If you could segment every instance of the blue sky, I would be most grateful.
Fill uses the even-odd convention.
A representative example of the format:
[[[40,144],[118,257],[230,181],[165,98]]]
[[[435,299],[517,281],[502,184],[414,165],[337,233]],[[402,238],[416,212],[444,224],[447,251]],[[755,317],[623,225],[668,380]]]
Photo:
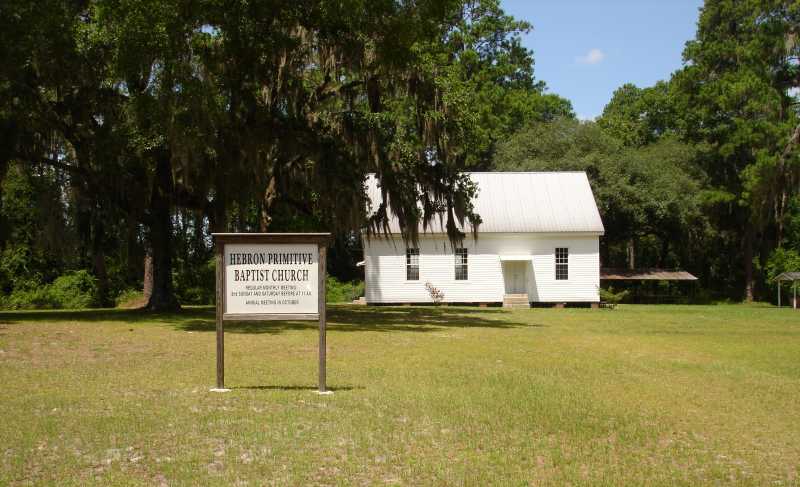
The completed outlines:
[[[576,114],[581,118],[592,118],[598,116],[616,88],[629,81],[641,87],[651,86],[659,80],[666,79],[683,64],[681,56],[685,42],[694,38],[701,0],[502,0],[501,5],[507,13],[533,24],[533,31],[524,37],[523,44],[533,50],[535,62],[535,77],[546,82],[550,91],[571,100]]]

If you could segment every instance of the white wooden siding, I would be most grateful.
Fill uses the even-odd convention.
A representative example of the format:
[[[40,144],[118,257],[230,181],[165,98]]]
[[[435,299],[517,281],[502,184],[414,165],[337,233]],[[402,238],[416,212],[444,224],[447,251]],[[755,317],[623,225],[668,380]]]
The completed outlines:
[[[599,302],[599,237],[595,234],[508,234],[493,233],[479,235],[477,242],[468,237],[462,245],[468,249],[468,281],[455,281],[455,257],[449,243],[440,236],[420,236],[419,281],[406,281],[406,246],[401,239],[372,238],[364,240],[365,273],[366,283],[365,298],[370,303],[431,302],[424,283],[429,282],[444,292],[446,302],[501,302],[506,291],[500,255],[530,255],[527,276],[527,288],[531,301],[544,302]],[[569,247],[569,280],[555,280],[555,247]]]

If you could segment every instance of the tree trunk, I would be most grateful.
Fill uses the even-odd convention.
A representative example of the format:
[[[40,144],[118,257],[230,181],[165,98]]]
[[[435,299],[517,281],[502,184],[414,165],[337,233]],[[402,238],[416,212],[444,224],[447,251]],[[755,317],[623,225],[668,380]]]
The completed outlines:
[[[743,246],[745,282],[745,300],[751,303],[754,299],[754,285],[755,285],[753,269],[753,262],[754,230],[751,224],[748,221],[745,231]]]
[[[227,198],[226,183],[224,174],[217,174],[215,178],[214,190],[215,194],[214,198],[210,205],[209,224],[211,232],[228,232]]]
[[[126,240],[126,282],[137,282],[141,277],[143,272],[141,267],[144,257],[144,253],[139,242],[139,232],[137,220],[130,216],[127,217]]]
[[[264,194],[260,213],[259,230],[263,233],[267,232],[273,217],[271,217],[273,204],[277,196],[276,177],[274,174],[270,179]]]
[[[146,308],[153,311],[174,311],[180,308],[172,286],[172,233],[171,210],[172,181],[170,157],[168,151],[160,151],[156,157],[156,170],[150,204],[150,240],[152,256],[152,292],[148,300]]]
[[[110,306],[111,303],[109,293],[109,283],[103,247],[104,231],[103,225],[99,218],[94,218],[92,242],[93,265],[93,269],[98,285],[98,304],[102,307]]]
[[[634,238],[632,237],[628,240],[627,247],[627,259],[628,269],[634,270],[635,266],[635,245]]]
[[[8,230],[3,217],[2,219],[2,204],[3,198],[2,187],[6,176],[9,163],[9,159],[0,154],[0,248],[4,248],[6,240],[8,237]]]
[[[668,238],[661,238],[661,250],[659,258],[659,267],[666,268],[667,259],[669,252],[669,243],[670,243]]]
[[[204,218],[203,214],[199,212],[195,212],[192,217],[193,219],[193,238],[192,249],[195,257],[206,255],[206,247],[204,229]]]
[[[153,293],[153,263],[152,252],[148,251],[144,257],[143,265],[144,269],[143,290],[144,297],[148,302]]]

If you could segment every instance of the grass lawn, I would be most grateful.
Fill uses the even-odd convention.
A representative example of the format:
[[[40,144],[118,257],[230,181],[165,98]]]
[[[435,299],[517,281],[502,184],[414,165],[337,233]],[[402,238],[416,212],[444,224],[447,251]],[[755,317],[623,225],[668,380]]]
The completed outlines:
[[[394,308],[335,306],[329,310],[328,381],[334,396],[316,396],[316,323],[228,324],[226,336],[226,383],[232,393],[208,393],[215,380],[214,314],[212,308],[194,308],[175,315],[148,315],[133,311],[0,312],[0,485],[565,485],[798,485],[800,481],[800,312],[765,306],[620,306],[616,310],[550,309],[514,310],[446,307]]]

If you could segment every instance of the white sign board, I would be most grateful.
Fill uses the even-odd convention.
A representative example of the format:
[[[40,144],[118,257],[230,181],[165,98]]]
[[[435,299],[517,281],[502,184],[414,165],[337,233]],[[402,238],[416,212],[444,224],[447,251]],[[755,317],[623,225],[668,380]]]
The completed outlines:
[[[240,244],[229,243],[224,246],[225,315],[244,314],[319,314],[319,279],[318,244]]]

